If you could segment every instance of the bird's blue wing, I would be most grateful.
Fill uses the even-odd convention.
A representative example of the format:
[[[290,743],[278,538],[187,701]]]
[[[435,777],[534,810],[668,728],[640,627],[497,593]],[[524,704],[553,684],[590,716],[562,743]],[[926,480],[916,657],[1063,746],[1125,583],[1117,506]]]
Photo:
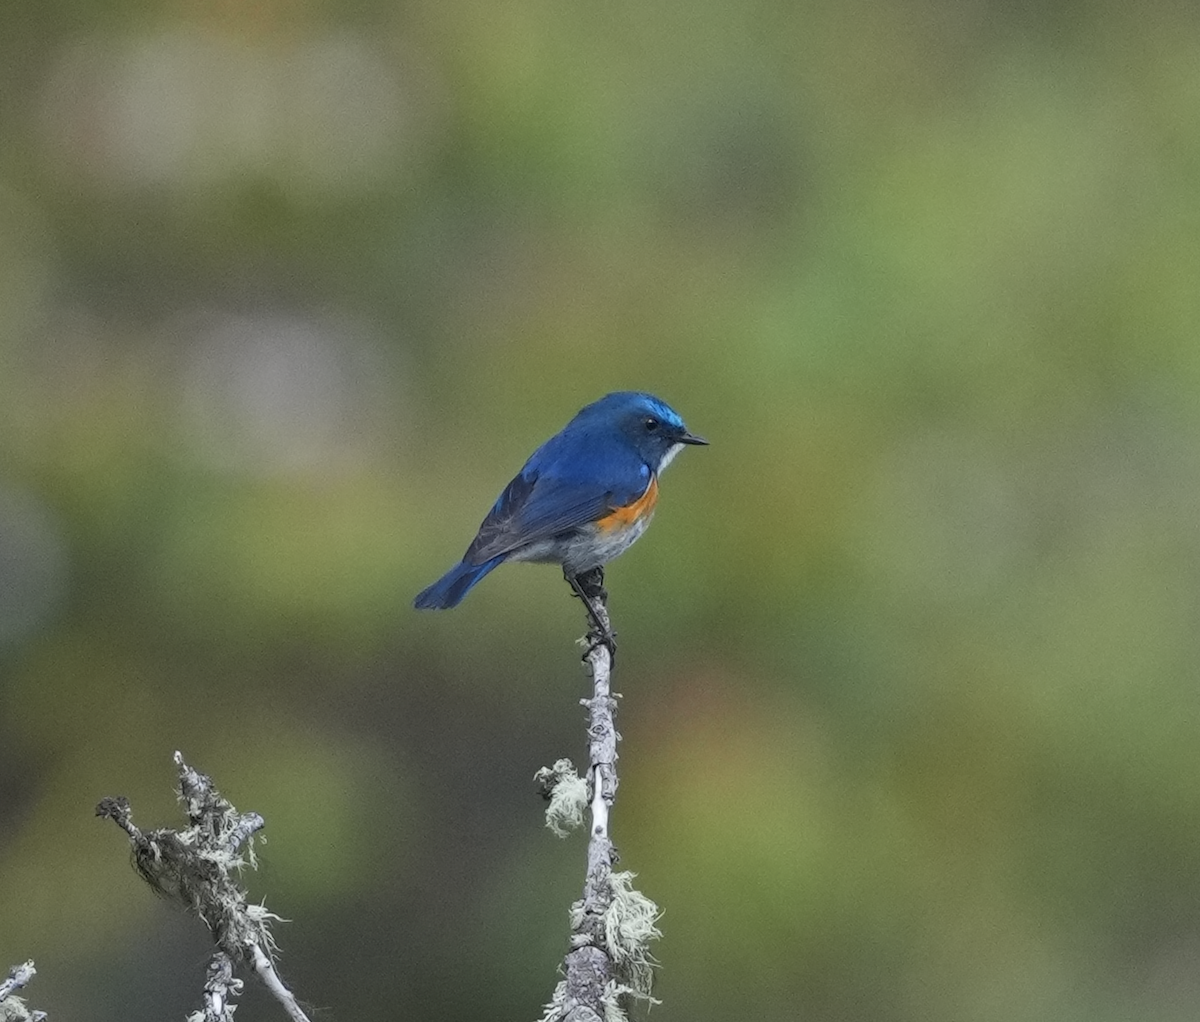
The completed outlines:
[[[560,434],[534,453],[520,473],[508,484],[481,526],[463,561],[476,565],[524,546],[582,527],[639,498],[649,483],[651,471],[635,454],[616,448],[600,451],[584,437],[565,439]]]

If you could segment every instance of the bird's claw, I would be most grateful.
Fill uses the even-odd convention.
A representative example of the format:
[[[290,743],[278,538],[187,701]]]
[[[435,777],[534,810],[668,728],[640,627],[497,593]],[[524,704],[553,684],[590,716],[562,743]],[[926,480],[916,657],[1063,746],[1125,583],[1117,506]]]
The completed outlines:
[[[611,659],[615,659],[616,649],[616,632],[610,629],[604,632],[592,629],[586,637],[586,649],[580,660],[586,663],[594,651],[603,646],[607,648]]]
[[[585,640],[588,645],[582,659],[586,661],[598,647],[604,646],[609,650],[610,656],[615,659],[616,646],[615,635],[607,619],[606,609],[607,592],[604,586],[604,571],[602,565],[574,576],[564,569],[564,575],[574,593],[584,604],[591,626]]]

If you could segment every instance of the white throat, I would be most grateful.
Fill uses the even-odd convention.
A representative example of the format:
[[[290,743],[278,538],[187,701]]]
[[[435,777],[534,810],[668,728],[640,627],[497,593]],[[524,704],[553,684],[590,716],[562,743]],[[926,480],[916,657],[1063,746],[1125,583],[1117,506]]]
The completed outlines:
[[[679,443],[675,443],[664,454],[657,467],[656,474],[660,474],[666,469],[676,456],[686,445]]]

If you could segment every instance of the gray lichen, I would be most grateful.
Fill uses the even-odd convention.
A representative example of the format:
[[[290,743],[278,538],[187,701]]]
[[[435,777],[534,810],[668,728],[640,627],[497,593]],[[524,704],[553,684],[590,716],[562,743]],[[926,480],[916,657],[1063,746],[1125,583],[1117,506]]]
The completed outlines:
[[[558,838],[565,838],[571,831],[583,826],[584,814],[588,804],[588,787],[586,781],[578,775],[570,759],[560,759],[551,767],[542,767],[534,776],[548,801],[545,813],[546,825]]]

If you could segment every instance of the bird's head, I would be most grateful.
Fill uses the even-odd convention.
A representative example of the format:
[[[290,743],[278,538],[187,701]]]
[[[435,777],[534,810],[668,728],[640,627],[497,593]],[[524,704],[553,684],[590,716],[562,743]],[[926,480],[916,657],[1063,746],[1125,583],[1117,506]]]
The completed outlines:
[[[605,396],[585,410],[618,430],[634,447],[646,463],[657,472],[661,472],[685,445],[706,445],[706,440],[689,432],[680,415],[665,402],[651,394],[640,392],[617,392]]]

